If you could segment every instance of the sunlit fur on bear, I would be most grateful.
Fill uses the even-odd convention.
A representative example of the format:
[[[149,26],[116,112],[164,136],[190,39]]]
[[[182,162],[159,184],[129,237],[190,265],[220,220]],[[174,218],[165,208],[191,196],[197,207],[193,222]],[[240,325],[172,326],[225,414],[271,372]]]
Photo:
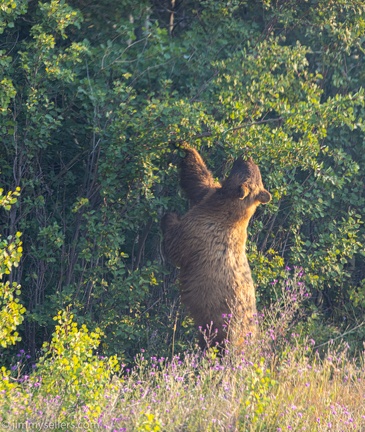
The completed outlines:
[[[259,169],[252,159],[245,160],[241,157],[236,160],[228,177],[222,184],[216,182],[198,152],[186,145],[184,149],[186,154],[181,163],[181,186],[191,204],[190,210],[181,217],[174,213],[168,213],[163,217],[162,224],[164,239],[164,250],[167,257],[174,265],[180,268],[180,283],[181,297],[196,325],[201,331],[200,344],[202,348],[207,346],[207,338],[203,334],[206,329],[212,333],[208,339],[223,348],[227,339],[231,346],[240,346],[247,337],[256,333],[256,307],[255,290],[245,251],[248,224],[258,205],[268,203],[271,199],[270,193],[264,188]]]

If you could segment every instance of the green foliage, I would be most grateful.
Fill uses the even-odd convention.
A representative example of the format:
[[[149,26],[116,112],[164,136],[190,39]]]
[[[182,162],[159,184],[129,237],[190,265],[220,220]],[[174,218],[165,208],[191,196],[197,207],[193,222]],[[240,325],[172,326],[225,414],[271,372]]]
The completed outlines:
[[[22,15],[26,13],[28,4],[27,0],[2,0],[0,7],[0,34],[3,34],[6,28],[14,28],[14,23],[17,18]]]
[[[240,416],[242,416],[242,422],[243,424],[247,422],[247,414],[251,418],[253,423],[256,423],[261,417],[270,403],[269,395],[273,388],[277,383],[272,377],[271,371],[269,369],[265,369],[265,360],[261,358],[259,363],[255,363],[252,367],[253,371],[248,378],[248,393],[245,398],[241,403],[242,406]]]
[[[23,191],[21,201],[2,214],[0,225],[8,245],[14,242],[18,231],[23,233],[25,257],[11,275],[22,284],[22,301],[27,309],[25,325],[18,327],[33,357],[53,328],[52,317],[71,303],[75,321],[92,329],[98,327],[105,333],[99,348],[105,353],[118,353],[130,362],[141,347],[152,354],[159,352],[167,355],[190,346],[193,335],[189,321],[179,307],[176,272],[164,261],[160,245],[159,220],[165,211],[184,213],[187,205],[178,188],[177,166],[182,155],[178,145],[185,140],[200,150],[217,177],[223,177],[238,154],[251,155],[261,168],[265,185],[273,195],[273,202],[257,211],[250,227],[248,254],[258,288],[259,307],[269,304],[274,295],[271,282],[285,278],[285,265],[302,267],[306,283],[313,294],[304,314],[309,321],[314,311],[335,325],[357,325],[364,315],[364,164],[364,53],[362,45],[365,8],[354,0],[305,2],[237,1],[184,2],[173,9],[168,2],[99,2],[54,0],[46,2],[3,1],[0,9],[2,44],[0,55],[0,134],[3,150],[0,155],[1,186],[12,191],[19,184]],[[17,290],[9,279],[8,298]]]
[[[97,418],[102,410],[104,392],[108,389],[112,389],[113,385],[111,380],[114,373],[120,369],[116,355],[108,358],[102,357],[96,354],[103,333],[98,328],[90,333],[84,324],[79,328],[73,320],[73,315],[67,310],[59,312],[55,319],[58,323],[50,343],[45,343],[43,347],[44,354],[39,360],[36,371],[31,378],[30,385],[37,389],[32,393],[34,397],[62,395],[62,408],[60,412],[60,419],[70,419],[70,409],[76,405],[82,405],[89,419]]]
[[[139,431],[152,431],[154,432],[161,431],[161,423],[156,419],[154,414],[148,413],[144,413],[144,418],[138,425],[136,430]]]
[[[17,327],[23,322],[25,310],[24,306],[19,301],[19,297],[21,293],[20,286],[17,282],[3,281],[4,275],[9,275],[14,267],[18,267],[21,259],[23,250],[20,231],[13,236],[8,236],[7,240],[0,237],[0,344],[2,348],[6,348],[7,346],[16,344],[21,339],[17,331]],[[0,206],[9,211],[11,206],[15,204],[20,193],[19,186],[15,191],[9,192],[4,196],[3,191],[0,187]]]

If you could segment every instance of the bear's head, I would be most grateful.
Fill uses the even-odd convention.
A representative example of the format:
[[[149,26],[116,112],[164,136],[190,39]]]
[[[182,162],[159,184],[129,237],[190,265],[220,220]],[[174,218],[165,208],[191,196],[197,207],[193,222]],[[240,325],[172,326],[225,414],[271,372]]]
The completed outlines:
[[[265,189],[263,185],[260,171],[257,165],[253,162],[252,158],[245,160],[240,156],[234,163],[229,176],[223,183],[219,193],[228,198],[235,200],[241,200],[246,202],[246,204],[252,204],[256,205],[263,204],[267,204],[271,199],[271,194]]]
[[[215,181],[211,173],[206,166],[199,153],[194,149],[185,144],[183,148],[185,151],[185,156],[182,160],[181,165],[181,186],[190,201],[191,206],[195,206],[205,202],[208,205],[218,205],[233,207],[237,217],[250,218],[259,204],[267,204],[271,199],[271,194],[264,188],[260,172],[258,167],[251,158],[244,160],[241,156],[235,161],[229,176],[222,184]]]

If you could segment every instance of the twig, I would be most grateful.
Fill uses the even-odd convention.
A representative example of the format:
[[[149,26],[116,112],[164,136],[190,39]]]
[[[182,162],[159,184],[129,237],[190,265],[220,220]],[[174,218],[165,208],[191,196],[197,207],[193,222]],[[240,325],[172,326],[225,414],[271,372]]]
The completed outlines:
[[[225,130],[222,134],[222,135],[226,135],[227,133],[232,132],[248,127],[255,125],[265,124],[266,123],[277,122],[283,120],[283,116],[278,118],[262,120],[261,120],[254,122],[248,123]],[[216,133],[212,131],[207,131],[200,134],[198,134],[192,137],[191,140],[195,140],[212,136]],[[184,143],[187,139],[181,139],[177,140],[171,141],[171,144],[180,144]]]
[[[322,346],[326,345],[333,342],[334,341],[340,338],[342,338],[347,335],[353,332],[359,328],[365,325],[365,322],[363,322],[361,323],[350,330],[334,338],[330,339],[330,341],[328,341],[314,347],[314,348],[318,348]]]

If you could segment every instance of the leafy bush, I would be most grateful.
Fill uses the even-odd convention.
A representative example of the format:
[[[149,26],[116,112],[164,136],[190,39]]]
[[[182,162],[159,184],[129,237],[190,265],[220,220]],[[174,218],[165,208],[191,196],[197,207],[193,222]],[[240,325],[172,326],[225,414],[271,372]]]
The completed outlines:
[[[316,315],[342,330],[357,328],[364,315],[364,189],[364,95],[363,91],[364,57],[362,42],[365,7],[353,0],[296,4],[289,2],[187,2],[173,8],[147,1],[136,4],[126,0],[112,5],[108,0],[96,3],[52,0],[38,3],[6,1],[1,11],[3,43],[0,54],[0,133],[3,150],[0,155],[1,187],[9,191],[21,186],[22,198],[0,217],[3,239],[22,231],[25,255],[11,276],[22,285],[21,301],[27,309],[24,322],[18,329],[24,348],[34,359],[54,327],[53,316],[70,304],[77,324],[101,328],[105,335],[100,348],[106,354],[118,353],[130,363],[140,348],[167,356],[173,343],[175,351],[189,348],[193,337],[189,322],[179,305],[176,274],[165,262],[160,249],[159,221],[166,209],[184,213],[186,204],[178,189],[177,166],[182,155],[178,145],[185,140],[200,149],[216,176],[225,176],[233,159],[243,152],[259,164],[265,184],[274,197],[270,205],[258,211],[250,227],[249,258],[258,287],[259,307],[265,307],[274,297],[270,281],[283,279],[286,265],[303,267],[305,281],[312,295],[306,306],[307,318]],[[361,348],[354,337],[351,342]]]
[[[0,344],[2,348],[6,348],[7,346],[16,344],[20,339],[19,335],[16,328],[22,323],[25,310],[24,306],[19,301],[19,296],[21,293],[19,284],[15,282],[5,281],[0,281]],[[0,279],[3,279],[4,275],[9,275],[14,267],[18,267],[23,251],[20,232],[16,232],[14,236],[10,236],[6,239],[0,238]],[[0,206],[9,211],[16,202],[21,188],[17,188],[14,192],[8,192],[4,197],[2,189],[0,187]]]
[[[33,396],[54,397],[61,395],[62,399],[62,409],[59,414],[59,419],[69,419],[69,411],[76,405],[82,406],[86,416],[92,419],[99,416],[103,408],[102,401],[105,392],[111,385],[111,377],[119,368],[118,361],[115,356],[107,358],[94,354],[99,346],[102,332],[98,329],[90,333],[84,324],[79,328],[73,320],[73,315],[67,310],[58,314],[55,318],[58,322],[52,340],[49,344],[45,343],[43,349],[45,353],[39,360],[37,368],[29,382],[30,386],[35,387],[39,390],[33,392]]]

